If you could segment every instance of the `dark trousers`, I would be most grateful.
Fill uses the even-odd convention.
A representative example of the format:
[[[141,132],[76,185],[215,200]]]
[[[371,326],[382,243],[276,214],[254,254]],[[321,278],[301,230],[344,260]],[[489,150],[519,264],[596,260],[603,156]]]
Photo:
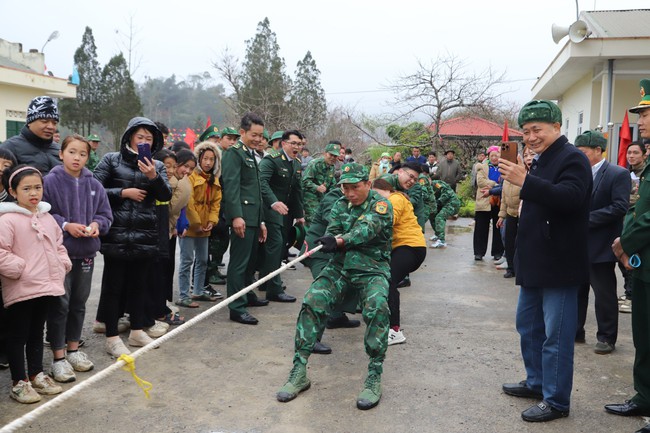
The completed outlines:
[[[131,330],[140,330],[144,327],[146,312],[145,300],[149,283],[150,269],[154,260],[153,258],[140,259],[126,258],[119,258],[104,256],[104,267],[100,299],[98,307],[98,317],[102,317],[106,325],[106,337],[118,336],[117,323],[123,312],[121,305],[122,296],[125,296],[127,309],[130,314]]]
[[[152,327],[155,323],[155,319],[163,317],[172,311],[167,306],[168,284],[167,279],[169,266],[170,266],[168,257],[151,258],[151,265],[149,269],[149,278],[147,278],[147,292],[144,299],[146,307],[145,314],[145,318],[143,323],[144,327]],[[171,270],[173,274],[174,265],[172,261],[171,266]]]
[[[267,225],[267,241],[259,247],[264,250],[263,261],[259,264],[260,278],[264,277],[278,269],[281,265],[281,261],[286,253],[287,234],[285,225],[268,222]],[[280,275],[277,275],[262,285],[266,288],[266,297],[269,298],[283,293],[282,282]]]
[[[624,279],[624,293],[627,299],[632,299],[632,289],[633,285],[632,283],[633,279],[632,275],[632,271],[625,268],[620,261],[616,263]]]
[[[177,237],[173,236],[169,241],[169,253],[168,257],[161,258],[163,270],[163,289],[164,295],[166,300],[171,301],[173,300],[173,287],[175,268],[175,256],[177,241]]]
[[[488,242],[490,225],[492,226],[492,237],[491,256],[502,256],[504,251],[503,243],[500,234],[499,230],[496,226],[496,224],[498,217],[499,208],[493,205],[490,211],[479,211],[475,212],[475,226],[473,240],[474,255],[483,257],[486,254]]]
[[[514,272],[514,258],[516,246],[516,240],[518,228],[518,217],[507,216],[505,226],[505,254],[508,265],[508,270]]]
[[[633,340],[635,348],[635,358],[633,370],[634,388],[638,393],[631,400],[646,411],[650,409],[650,284],[639,279],[633,278],[633,287],[634,299],[632,303],[632,328]]]
[[[596,319],[598,328],[596,336],[598,341],[615,344],[617,340],[618,326],[618,317],[617,286],[614,262],[607,262],[603,263],[590,263],[590,284],[579,286],[578,295],[578,317],[577,336],[581,337],[585,333],[584,328],[587,313],[590,285],[594,291]]]
[[[16,303],[8,307],[6,313],[8,322],[7,355],[9,362],[12,380],[19,381],[34,376],[43,371],[43,331],[48,312],[49,306],[54,297],[50,296],[44,296]],[[27,374],[25,374],[25,356],[27,360]]]
[[[397,285],[410,273],[418,269],[426,257],[426,247],[420,247],[400,246],[392,250],[390,267],[391,273],[391,277],[389,283],[388,303],[390,311],[390,326],[400,326],[400,294]]]
[[[231,296],[252,283],[252,278],[256,268],[258,245],[259,228],[246,226],[244,238],[241,238],[231,229],[230,246],[230,258],[227,271],[227,296]],[[248,301],[252,302],[256,300],[257,296],[254,291],[250,291],[246,296],[238,298],[228,305],[230,310],[240,314],[246,313]]]

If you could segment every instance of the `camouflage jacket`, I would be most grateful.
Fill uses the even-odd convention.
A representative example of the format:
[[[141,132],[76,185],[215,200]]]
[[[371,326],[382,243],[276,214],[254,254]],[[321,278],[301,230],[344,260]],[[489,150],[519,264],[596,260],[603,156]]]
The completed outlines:
[[[439,208],[441,208],[448,204],[460,204],[460,200],[456,194],[447,183],[441,180],[432,180],[432,186]]]
[[[311,160],[303,172],[302,183],[302,187],[305,200],[312,198],[321,198],[324,194],[318,192],[316,189],[319,185],[325,184],[328,192],[336,185],[336,181],[334,175],[335,170],[333,165],[328,165],[322,157]]]

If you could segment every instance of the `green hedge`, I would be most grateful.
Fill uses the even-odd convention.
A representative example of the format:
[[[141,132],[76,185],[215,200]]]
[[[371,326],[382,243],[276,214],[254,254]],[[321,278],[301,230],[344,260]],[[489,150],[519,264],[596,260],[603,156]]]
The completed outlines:
[[[459,211],[459,217],[469,217],[473,218],[475,210],[475,192],[471,184],[471,177],[469,176],[464,180],[457,184],[457,194],[461,201],[461,207]]]

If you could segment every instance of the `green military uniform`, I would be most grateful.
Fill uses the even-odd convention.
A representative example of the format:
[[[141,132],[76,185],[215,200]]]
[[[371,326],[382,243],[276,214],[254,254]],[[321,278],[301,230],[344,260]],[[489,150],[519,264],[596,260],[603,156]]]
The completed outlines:
[[[335,169],[333,165],[328,165],[322,157],[311,160],[303,172],[302,185],[304,200],[304,214],[307,227],[311,222],[318,208],[320,201],[324,194],[317,191],[317,187],[323,184],[326,186],[326,192],[331,190],[336,184],[334,173]],[[326,152],[338,156],[340,149],[340,145],[331,143],[326,146]]]
[[[263,200],[265,220],[267,231],[264,260],[260,267],[260,277],[264,277],[280,267],[284,248],[287,243],[288,230],[292,223],[289,219],[289,215],[284,216],[272,209],[271,205],[279,201],[285,204],[288,208],[292,218],[303,218],[303,212],[301,178],[302,171],[300,163],[297,159],[290,159],[283,149],[278,150],[271,150],[268,155],[263,158],[259,165],[261,193]],[[266,289],[267,299],[283,292],[281,279],[279,275],[264,284]]]
[[[100,159],[95,150],[91,149],[89,153],[89,157],[87,161],[86,166],[90,171],[94,171],[95,167],[99,164]],[[100,143],[100,138],[95,134],[90,134],[86,139],[89,141]]]
[[[424,213],[427,217],[421,225],[423,232],[424,232],[427,219],[431,217],[429,216],[437,211],[438,205],[436,201],[436,197],[433,188],[432,183],[427,174],[420,173],[418,177],[418,182],[417,182],[422,190],[423,203],[424,207]]]
[[[332,208],[326,236],[339,236],[344,242],[344,251],[337,251],[306,292],[296,325],[294,367],[288,383],[278,393],[278,400],[287,402],[309,386],[305,366],[318,337],[325,326],[325,321],[336,305],[342,302],[348,289],[357,292],[361,298],[364,321],[367,327],[364,339],[366,352],[370,357],[366,387],[357,402],[358,408],[367,409],[377,404],[381,393],[379,383],[386,351],[389,327],[389,312],[387,300],[392,236],[392,222],[393,212],[391,203],[371,189],[366,200],[359,205],[352,205],[344,196],[335,202]],[[369,178],[366,169],[355,162],[342,167],[341,183],[356,183]],[[373,401],[370,405],[365,397],[370,390],[374,391]]]
[[[452,216],[458,213],[461,204],[460,200],[449,184],[441,180],[434,180],[432,183],[432,187],[434,191],[438,206],[437,212],[432,213],[430,217],[430,222],[435,234],[441,242],[445,242],[445,231],[447,219]]]
[[[231,228],[230,241],[230,258],[227,271],[227,293],[229,297],[245,287],[251,284],[255,269],[260,225],[262,221],[262,201],[257,164],[251,150],[239,141],[223,154],[222,165],[223,192],[222,203],[227,223],[231,225],[234,218],[240,217],[244,219],[246,224],[245,235],[242,239]],[[247,298],[240,298],[229,304],[230,310],[240,314],[246,313],[246,304],[257,300],[256,294],[252,291],[247,294]]]

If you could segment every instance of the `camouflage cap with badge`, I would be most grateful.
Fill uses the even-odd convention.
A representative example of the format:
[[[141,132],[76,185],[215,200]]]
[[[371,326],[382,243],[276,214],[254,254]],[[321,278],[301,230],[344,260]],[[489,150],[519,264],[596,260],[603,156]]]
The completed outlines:
[[[363,181],[368,181],[369,177],[368,172],[365,167],[357,163],[348,163],[342,165],[341,170],[341,175],[338,184],[346,184],[357,183]]]
[[[535,121],[549,123],[557,123],[562,124],[562,114],[560,108],[553,102],[546,100],[532,100],[524,105],[521,109],[518,116],[518,123],[520,128],[523,128],[524,124]]]
[[[325,152],[336,156],[339,156],[341,147],[339,144],[335,143],[328,143],[325,149]]]
[[[221,132],[220,136],[222,137],[227,135],[231,135],[239,137],[240,135],[240,133],[235,128],[231,127],[226,127],[222,129]]]
[[[650,79],[644,79],[640,81],[640,93],[642,98],[638,105],[627,110],[632,113],[638,113],[643,110],[650,108]]]
[[[221,136],[218,127],[215,125],[210,125],[199,137],[199,141],[201,142],[205,141],[211,137],[215,136],[220,138]]]

